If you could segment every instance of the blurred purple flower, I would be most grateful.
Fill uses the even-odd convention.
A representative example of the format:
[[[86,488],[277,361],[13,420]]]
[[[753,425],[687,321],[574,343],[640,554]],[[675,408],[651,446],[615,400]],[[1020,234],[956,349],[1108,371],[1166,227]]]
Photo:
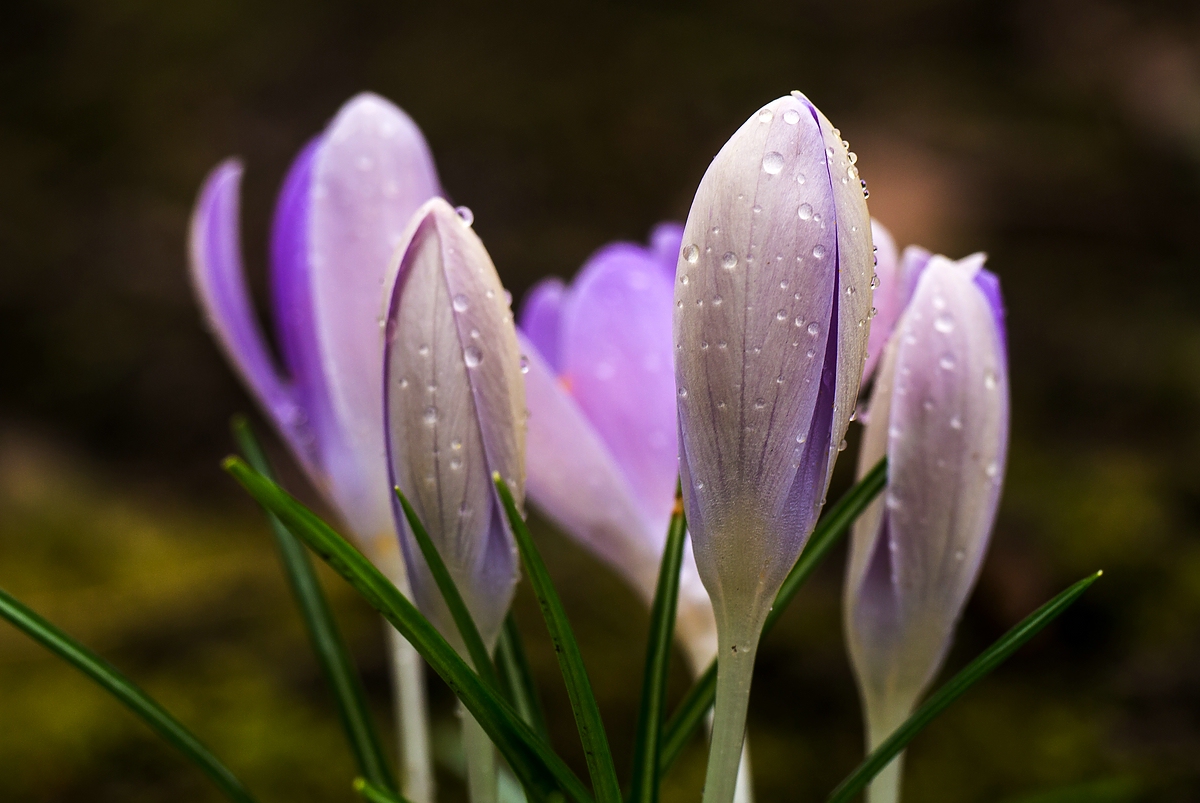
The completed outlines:
[[[671,340],[673,281],[683,227],[665,222],[652,231],[649,248],[625,242],[606,246],[589,259],[568,289],[559,279],[547,279],[531,289],[520,312],[520,334],[527,361],[526,388],[528,409],[529,499],[557,525],[615,569],[649,603],[653,598],[678,478],[675,390]],[[703,670],[716,654],[715,620],[690,551],[685,555],[676,628],[695,672]]]
[[[239,237],[239,195],[242,167],[236,159],[222,163],[206,179],[192,217],[190,240],[191,278],[210,328],[239,374],[315,485],[335,507],[372,561],[406,594],[408,586],[393,523],[383,429],[383,339],[380,326],[384,309],[386,270],[411,216],[423,202],[441,193],[435,167],[421,132],[404,112],[377,95],[360,94],[345,104],[328,127],[302,150],[284,180],[273,221],[270,246],[271,305],[284,366],[278,367],[258,323],[242,266]],[[417,803],[431,803],[434,796],[420,660],[413,648],[389,627],[406,796]]]
[[[286,176],[278,201],[271,236],[271,301],[285,370],[278,368],[256,320],[242,265],[239,238],[239,190],[243,166],[234,159],[221,164],[207,178],[193,216],[191,234],[192,279],[210,327],[229,358],[315,484],[327,495],[369,552],[391,549],[394,537],[382,424],[382,340],[379,322],[383,313],[385,272],[410,217],[424,201],[441,193],[432,158],[418,127],[402,111],[379,96],[363,93],[345,104],[325,131],[303,149]]]
[[[1007,451],[1009,407],[1005,328],[998,279],[983,268],[982,253],[954,262],[940,256],[930,257],[881,363],[859,460],[860,474],[868,470],[886,453],[889,461],[889,481],[885,493],[855,523],[845,590],[845,624],[849,649],[863,701],[871,750],[904,721],[941,665],[964,603],[976,580],[996,515]],[[871,803],[894,801],[898,797],[899,758],[872,784]]]
[[[521,505],[524,494],[524,392],[517,339],[503,287],[484,246],[473,230],[444,200],[435,197],[419,210],[411,222],[411,237],[401,253],[388,311],[384,362],[388,453],[392,482],[403,491],[440,553],[488,647],[494,647],[519,577],[517,549],[491,476],[499,471]],[[450,642],[463,648],[461,639],[397,501],[394,509],[417,604]]]

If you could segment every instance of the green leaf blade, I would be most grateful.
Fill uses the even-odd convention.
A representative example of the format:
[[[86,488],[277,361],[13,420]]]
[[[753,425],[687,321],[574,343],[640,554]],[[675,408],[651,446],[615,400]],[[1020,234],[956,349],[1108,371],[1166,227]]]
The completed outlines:
[[[466,605],[436,546],[414,510],[400,489],[396,486],[394,490],[399,500],[406,518],[434,580],[450,612],[476,671],[493,689],[501,690],[501,686],[489,653]]]
[[[977,682],[987,675],[1068,608],[1101,576],[1103,572],[1097,572],[1074,584],[1043,605],[1015,626],[934,693],[887,739],[867,757],[827,798],[827,803],[846,803],[872,780],[920,731]]]
[[[651,612],[642,690],[635,741],[630,803],[657,803],[659,796],[659,763],[667,681],[672,647],[686,531],[686,525],[681,496],[677,495],[675,508],[670,523]]]
[[[540,699],[519,631],[511,610],[506,618],[497,644],[496,659],[498,670],[510,700],[525,722],[533,728],[543,740],[549,742],[549,733]]]
[[[361,774],[370,782],[391,791],[397,788],[387,762],[380,738],[366,703],[366,696],[356,669],[305,549],[292,533],[269,511],[265,510],[289,584],[305,625],[312,648],[332,690],[342,727]],[[232,423],[233,434],[245,458],[258,473],[273,481],[274,477],[265,454],[246,419],[238,415]]]
[[[772,628],[800,589],[857,518],[883,489],[887,479],[887,461],[884,457],[827,511],[818,523],[808,543],[778,592],[764,626],[764,635]],[[699,728],[713,704],[716,692],[716,664],[715,660],[696,681],[673,713],[665,728],[659,762],[660,776],[666,772],[683,751],[691,737]]]
[[[0,588],[0,615],[26,634],[90,678],[123,704],[201,769],[228,798],[236,803],[254,803],[254,799],[239,779],[189,731],[158,703],[107,662],[43,618],[4,590]]]
[[[560,789],[579,803],[592,803],[592,796],[566,764],[520,719],[519,715],[476,674],[414,606],[358,551],[327,524],[267,478],[263,477],[237,457],[224,460],[224,467],[254,498],[278,516],[289,529],[341,576],[395,627],[447,684],[496,745],[524,786],[535,791],[538,800],[545,800],[557,795]]]
[[[598,803],[621,803],[622,796],[611,753],[598,708],[578,646],[559,598],[530,533],[517,508],[511,493],[501,477],[497,473],[493,479],[506,513],[532,586],[540,606],[555,649],[575,718]]]

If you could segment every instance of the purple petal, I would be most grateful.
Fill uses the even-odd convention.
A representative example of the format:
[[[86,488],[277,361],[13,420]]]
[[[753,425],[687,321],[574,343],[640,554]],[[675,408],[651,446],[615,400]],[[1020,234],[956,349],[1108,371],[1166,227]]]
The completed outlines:
[[[362,94],[346,103],[325,132],[324,141],[313,157],[308,236],[310,279],[315,330],[332,410],[339,424],[338,459],[327,464],[336,501],[353,529],[366,538],[393,528],[382,424],[382,329],[386,282],[394,251],[404,238],[408,221],[420,205],[441,191],[427,145],[413,121],[394,105],[376,95]]]
[[[386,427],[390,476],[408,497],[455,580],[486,643],[494,643],[508,609],[518,577],[516,550],[492,482],[493,471],[505,478],[519,502],[524,498],[524,449],[522,428],[525,406],[519,351],[512,321],[496,271],[479,238],[445,201],[437,197],[418,210],[411,240],[404,250],[389,308],[385,355]],[[397,504],[396,510],[417,604],[454,643],[458,643],[454,626]]]
[[[565,284],[559,278],[548,278],[535,285],[526,296],[519,315],[519,327],[536,347],[556,373],[560,371],[562,363],[560,352],[562,308],[565,291]]]
[[[764,616],[772,597],[808,536],[812,513],[798,496],[820,501],[837,448],[853,408],[866,350],[871,254],[868,218],[860,184],[842,183],[851,167],[841,142],[833,137],[827,121],[801,96],[776,99],[742,126],[715,158],[700,185],[685,228],[676,293],[675,330],[680,429],[689,488],[687,510],[700,571],[718,609],[739,605],[752,616]],[[804,448],[820,403],[822,407],[814,445],[820,453]],[[820,481],[796,481],[802,462]],[[822,396],[823,383],[833,391]]]
[[[999,280],[994,274],[984,269],[980,269],[976,275],[974,281],[984,295],[988,302],[1000,339],[1005,362],[1007,362],[1007,354],[1006,313],[1002,297]]]
[[[652,528],[664,533],[673,503],[678,474],[677,446],[675,436],[675,390],[672,360],[671,333],[672,288],[654,257],[641,247],[617,243],[598,252],[581,271],[564,302],[562,332],[562,376],[583,413],[619,465]]]
[[[993,318],[993,301],[975,280],[982,260],[978,255],[955,263],[941,257],[931,258],[883,360],[871,421],[864,434],[859,470],[865,470],[886,452],[889,459],[889,482],[885,499],[876,502],[855,524],[847,582],[847,627],[852,656],[868,710],[894,712],[911,706],[940,666],[962,607],[978,575],[996,513],[1007,448],[1009,407],[1007,370],[1002,341]],[[885,549],[890,567],[891,595],[882,593],[874,566]]]
[[[682,245],[684,225],[674,222],[664,222],[657,225],[651,233],[649,241],[652,254],[659,262],[669,281],[674,282],[678,259]]]
[[[311,436],[304,426],[303,415],[292,388],[279,374],[255,316],[242,265],[239,237],[239,193],[242,170],[240,163],[231,160],[219,165],[208,177],[203,186],[192,217],[189,244],[192,281],[209,326],[244,382],[299,457],[312,467]]]
[[[889,231],[880,223],[873,219],[871,223],[872,236],[876,258],[875,273],[877,283],[871,299],[877,312],[870,324],[867,358],[863,370],[863,381],[871,375],[898,319],[903,309],[898,286],[897,255],[895,243]]]

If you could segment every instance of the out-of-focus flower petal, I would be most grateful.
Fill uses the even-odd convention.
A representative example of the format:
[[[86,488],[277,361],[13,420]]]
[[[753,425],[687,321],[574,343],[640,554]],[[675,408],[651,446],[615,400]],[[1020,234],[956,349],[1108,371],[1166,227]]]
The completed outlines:
[[[674,281],[680,250],[682,246],[683,225],[675,222],[664,222],[657,225],[651,233],[649,240],[651,253],[660,264],[669,281]]]
[[[531,289],[525,298],[520,312],[519,323],[520,328],[534,345],[548,364],[557,374],[561,369],[561,329],[563,300],[566,290],[564,283],[559,278],[549,278],[540,282]]]
[[[517,340],[500,281],[482,242],[450,206],[440,198],[429,201],[416,214],[412,237],[402,255],[388,315],[385,363],[388,448],[392,477],[408,497],[451,572],[486,643],[493,644],[507,612],[518,577],[517,552],[491,478],[498,471],[521,501],[524,494],[524,393]],[[452,642],[458,643],[457,632],[407,526],[403,522],[405,552],[417,602]],[[397,522],[406,521],[397,506]]]
[[[870,376],[903,309],[895,290],[898,280],[897,250],[892,235],[879,221],[871,219],[872,238],[875,249],[876,263],[875,267],[876,285],[873,295],[873,304],[877,313],[871,321],[867,357],[863,371],[863,381]]]
[[[685,498],[699,569],[721,618],[721,606],[742,608],[759,621],[815,524],[836,451],[852,412],[866,351],[872,260],[868,216],[857,173],[829,123],[803,96],[790,96],[769,103],[738,130],[714,160],[701,183],[686,224],[676,287],[675,341]]]
[[[648,604],[653,600],[666,535],[667,519],[648,519],[626,475],[574,399],[541,356],[535,344],[518,332],[521,348],[526,357],[526,402],[529,409],[527,444],[529,497],[543,514],[620,574]],[[681,573],[677,629],[694,671],[702,671],[716,654],[715,624],[710,603],[689,548]]]
[[[562,380],[623,471],[647,521],[665,534],[678,479],[673,364],[671,352],[672,288],[653,257],[640,247],[619,243],[601,251],[583,268],[564,303],[562,331]]]
[[[338,505],[354,529],[365,536],[392,527],[382,426],[382,340],[386,271],[405,234],[406,223],[421,204],[441,192],[431,156],[419,129],[405,113],[376,94],[361,94],[345,104],[331,124],[313,160],[307,233],[313,317],[332,409],[342,429],[342,458],[327,463]]]
[[[244,274],[240,248],[239,195],[242,167],[237,161],[231,160],[220,164],[207,178],[202,188],[191,222],[189,244],[192,282],[203,307],[206,321],[245,383],[299,456],[309,461],[313,459],[311,431],[307,429],[292,386],[280,376],[255,316]]]
[[[1007,447],[1009,407],[1007,370],[1002,333],[993,312],[999,289],[993,278],[979,282],[981,254],[954,263],[942,257],[931,258],[882,362],[869,426],[865,429],[859,471],[866,471],[886,453],[889,459],[889,484],[885,495],[868,509],[855,525],[846,585],[847,635],[875,744],[902,721],[939,667],[986,550],[999,498]],[[997,290],[993,298],[980,285]]]

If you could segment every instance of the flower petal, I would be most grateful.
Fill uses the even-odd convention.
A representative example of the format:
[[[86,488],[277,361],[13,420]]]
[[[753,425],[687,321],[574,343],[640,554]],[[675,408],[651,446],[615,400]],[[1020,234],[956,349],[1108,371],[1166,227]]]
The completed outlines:
[[[864,381],[870,376],[903,309],[896,288],[898,280],[897,250],[891,233],[880,223],[872,218],[871,224],[872,236],[876,256],[875,275],[877,279],[872,301],[877,313],[871,321],[867,357],[863,372]]]
[[[564,283],[559,278],[548,278],[540,282],[531,289],[524,299],[519,318],[519,327],[536,347],[546,361],[557,374],[561,369],[561,358],[560,354],[562,307],[566,289]]]
[[[998,502],[1007,447],[1009,403],[1006,361],[990,298],[976,281],[982,259],[977,256],[956,262],[932,257],[883,359],[870,423],[865,430],[859,470],[867,470],[886,452],[889,459],[889,485],[884,499],[874,503],[855,525],[847,583],[847,630],[852,654],[868,710],[890,712],[892,718],[909,709],[939,667],[986,550]]]
[[[662,222],[653,229],[649,237],[650,249],[654,258],[658,260],[669,281],[674,282],[679,255],[682,245],[684,225],[674,222]]]
[[[492,482],[493,471],[499,471],[520,501],[524,493],[524,387],[520,372],[520,356],[511,317],[498,276],[479,238],[445,201],[435,197],[417,212],[412,237],[402,254],[388,316],[385,361],[388,450],[392,477],[406,494],[442,556],[487,644],[495,643],[519,575],[516,550]],[[456,630],[405,523],[403,540],[417,603],[453,641]],[[405,521],[397,508],[397,521]]]
[[[736,598],[762,616],[811,530],[856,395],[866,349],[871,253],[868,222],[861,186],[841,182],[851,164],[824,117],[801,95],[774,100],[743,125],[718,154],[701,182],[686,225],[676,287],[675,331],[679,412],[688,513],[701,574],[718,608]],[[823,408],[815,430],[813,424],[819,401]],[[797,478],[802,464],[811,478]]]
[[[331,124],[313,161],[308,234],[312,309],[332,409],[340,425],[344,459],[327,465],[339,507],[364,538],[392,528],[382,426],[382,325],[385,299],[384,286],[393,253],[403,239],[408,220],[422,203],[440,192],[431,156],[420,131],[406,114],[379,96],[363,93],[345,104]]]
[[[675,397],[671,339],[672,288],[652,253],[631,244],[616,244],[599,251],[580,272],[564,302],[562,322],[562,378],[581,409],[625,475],[647,522],[665,538],[678,476],[678,454],[675,434]]]
[[[245,279],[239,240],[239,193],[242,170],[240,163],[231,159],[215,168],[204,183],[191,220],[189,243],[192,282],[202,305],[207,323],[245,383],[301,460],[315,470],[311,431],[307,428],[293,388],[279,373],[253,311],[253,305]]]

